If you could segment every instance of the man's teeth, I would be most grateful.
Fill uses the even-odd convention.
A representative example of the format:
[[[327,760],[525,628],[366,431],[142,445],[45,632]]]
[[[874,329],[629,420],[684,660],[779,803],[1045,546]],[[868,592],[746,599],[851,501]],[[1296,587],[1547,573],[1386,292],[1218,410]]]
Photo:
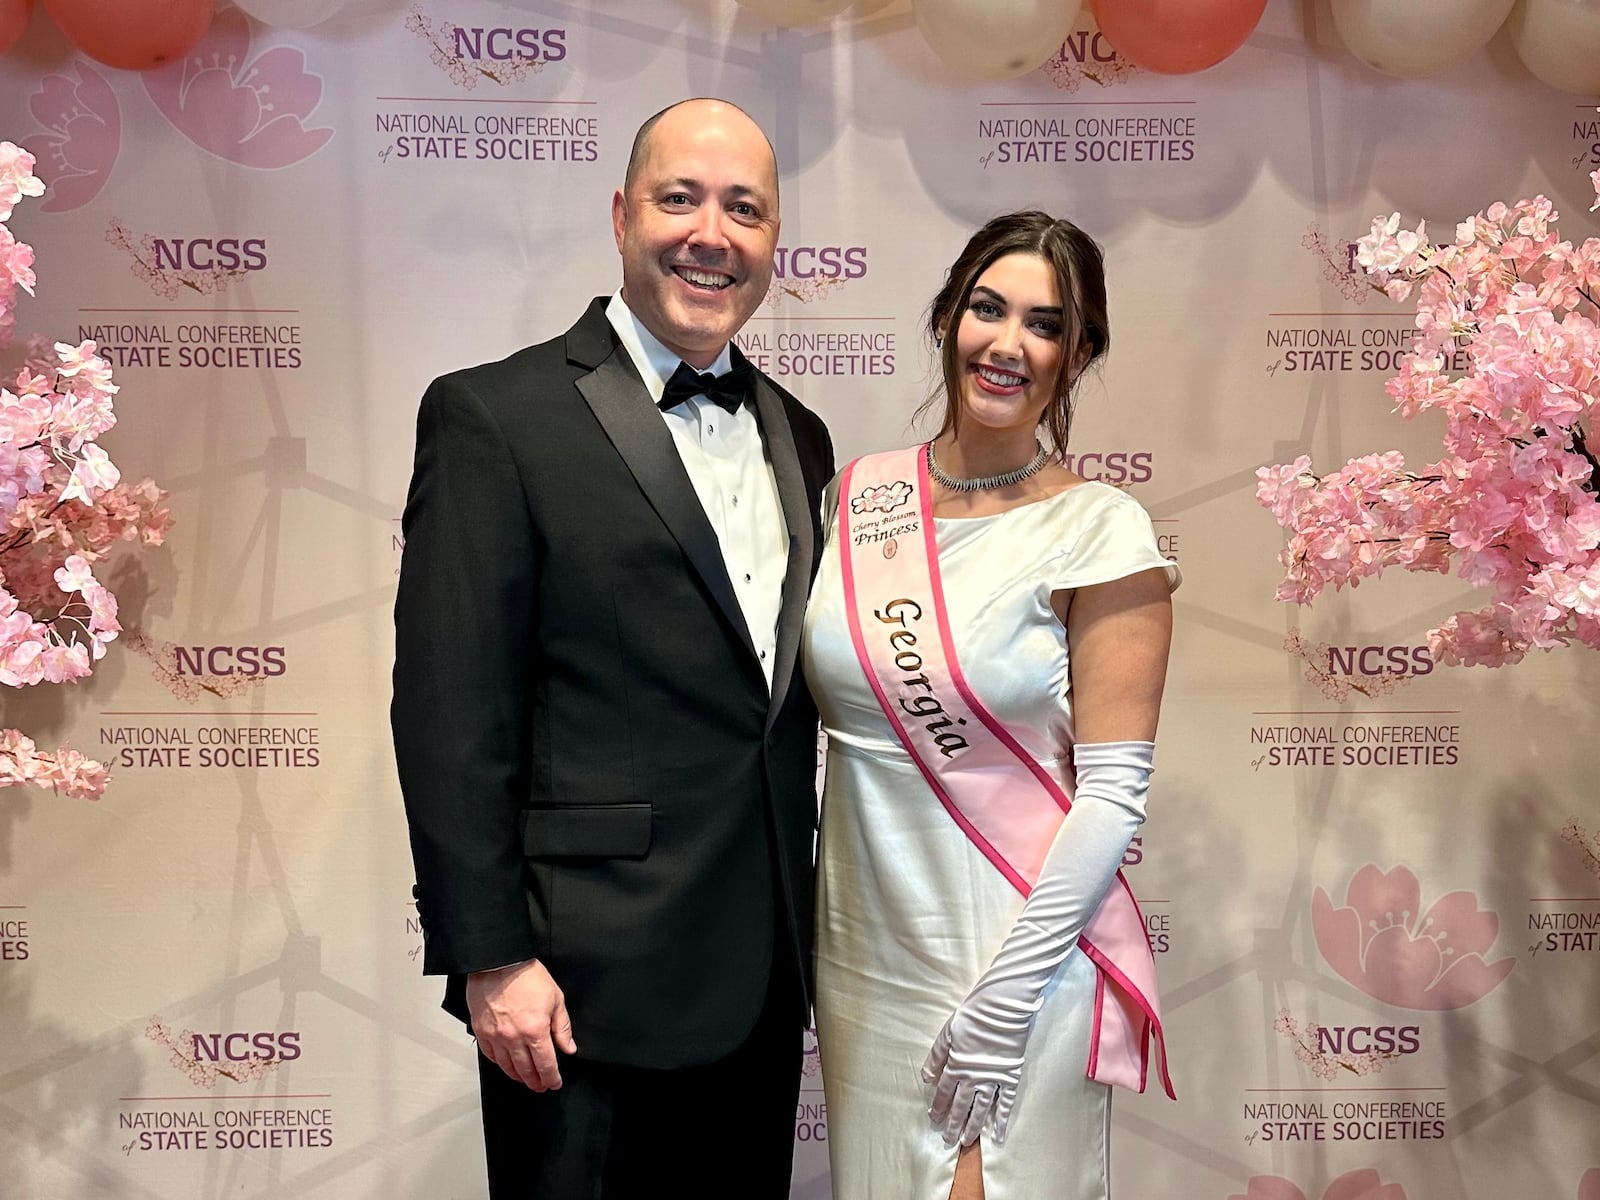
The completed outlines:
[[[999,371],[985,367],[979,366],[976,371],[981,377],[996,386],[1009,388],[1026,385],[1026,377],[1008,372]]]
[[[720,289],[730,285],[732,280],[720,274],[699,271],[680,267],[675,269],[679,276],[692,284],[699,286]]]

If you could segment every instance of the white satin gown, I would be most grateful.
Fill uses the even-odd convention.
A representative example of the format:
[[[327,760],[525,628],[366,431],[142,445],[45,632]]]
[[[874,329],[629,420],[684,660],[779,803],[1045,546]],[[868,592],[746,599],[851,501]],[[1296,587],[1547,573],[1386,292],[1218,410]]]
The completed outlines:
[[[927,1115],[932,1092],[919,1073],[937,1033],[996,954],[1024,900],[970,842],[932,794],[884,718],[853,649],[847,624],[834,518],[806,617],[804,661],[828,737],[817,905],[817,1030],[826,1097],[834,1200],[947,1200],[958,1152],[947,1146]],[[1042,766],[1065,766],[1074,729],[1065,631],[1050,607],[1051,594],[1161,567],[1176,588],[1179,571],[1159,554],[1149,517],[1135,500],[1111,486],[1091,482],[987,518],[935,519],[939,558],[957,656],[975,693]],[[1005,1144],[995,1146],[986,1130],[982,1153],[986,1200],[1106,1200],[1108,1185],[1109,1088],[1085,1078],[1095,983],[1093,964],[1075,948],[1050,984],[1029,1040],[1022,1082]]]

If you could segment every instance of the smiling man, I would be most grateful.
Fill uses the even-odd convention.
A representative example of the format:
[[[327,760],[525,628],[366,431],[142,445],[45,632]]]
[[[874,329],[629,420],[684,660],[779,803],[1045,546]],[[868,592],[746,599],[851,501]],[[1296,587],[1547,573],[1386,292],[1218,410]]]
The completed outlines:
[[[823,424],[745,360],[730,341],[768,291],[779,224],[777,170],[769,142],[748,115],[729,103],[697,98],[662,111],[642,126],[611,212],[623,287],[596,301],[564,336],[435,381],[422,399],[399,590],[392,724],[411,837],[427,973],[448,975],[444,1007],[467,1021],[476,1039],[491,1197],[498,1199],[654,1196],[676,1178],[699,1195],[786,1196],[804,1022],[809,996],[816,714],[799,674],[797,651],[806,593],[817,561],[819,496],[834,468]]]

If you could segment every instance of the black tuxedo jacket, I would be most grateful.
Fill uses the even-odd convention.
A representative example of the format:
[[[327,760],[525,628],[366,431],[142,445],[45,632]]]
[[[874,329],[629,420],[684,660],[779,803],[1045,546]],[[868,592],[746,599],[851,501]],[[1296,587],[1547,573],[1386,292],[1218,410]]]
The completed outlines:
[[[465,1020],[464,973],[538,957],[564,991],[581,1056],[651,1068],[713,1062],[738,1046],[756,1021],[776,952],[793,956],[801,980],[810,980],[816,715],[797,664],[804,605],[822,545],[817,525],[821,491],[833,473],[832,448],[821,421],[762,375],[754,399],[790,539],[770,693],[710,527],[667,429],[606,317],[603,297],[562,337],[433,381],[421,403],[398,594],[392,725],[416,873],[425,973],[452,975],[444,1006]]]

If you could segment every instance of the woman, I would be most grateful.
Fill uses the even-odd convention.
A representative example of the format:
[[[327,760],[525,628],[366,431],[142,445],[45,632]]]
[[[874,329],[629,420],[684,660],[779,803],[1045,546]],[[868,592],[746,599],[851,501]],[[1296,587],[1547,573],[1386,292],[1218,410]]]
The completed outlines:
[[[1142,816],[1168,651],[1176,570],[1160,555],[1145,511],[1122,491],[1083,479],[1062,465],[1075,382],[1109,345],[1101,251],[1070,222],[1023,211],[994,219],[971,238],[930,307],[930,330],[942,354],[944,415],[928,446],[863,458],[842,472],[806,626],[807,668],[829,738],[818,904],[818,1022],[836,1200],[1102,1199],[1107,1195],[1109,1082],[1142,1089],[1152,1065],[1167,1083],[1148,941],[1118,868]]]

